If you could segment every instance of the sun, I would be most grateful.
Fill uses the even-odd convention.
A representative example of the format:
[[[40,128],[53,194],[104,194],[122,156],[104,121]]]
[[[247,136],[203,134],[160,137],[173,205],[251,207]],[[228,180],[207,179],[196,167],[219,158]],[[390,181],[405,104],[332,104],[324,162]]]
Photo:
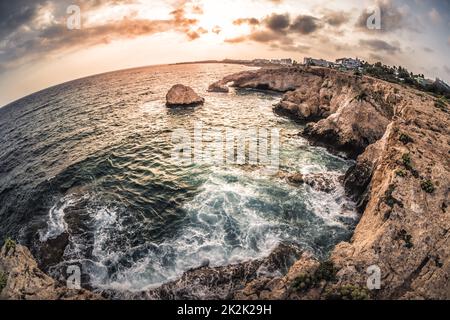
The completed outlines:
[[[236,25],[232,22],[239,18],[240,18],[240,12],[236,10],[235,5],[230,5],[230,2],[225,2],[214,1],[210,2],[205,2],[203,6],[203,12],[194,17],[199,20],[199,27],[205,29],[223,39],[232,38],[247,34],[250,32],[250,27],[246,25]]]

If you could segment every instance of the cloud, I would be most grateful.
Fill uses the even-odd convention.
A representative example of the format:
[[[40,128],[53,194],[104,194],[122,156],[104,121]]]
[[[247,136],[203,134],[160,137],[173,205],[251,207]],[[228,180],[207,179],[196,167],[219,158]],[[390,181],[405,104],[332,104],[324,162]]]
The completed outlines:
[[[252,25],[259,25],[260,23],[260,21],[258,19],[254,18],[241,18],[233,21],[233,24],[236,25],[241,25],[245,24]]]
[[[450,75],[450,67],[446,66],[443,67],[443,68],[446,73]]]
[[[310,51],[311,47],[303,45],[286,45],[280,44],[282,45],[276,44],[273,47],[273,48],[283,50],[281,51],[293,52],[302,53],[306,53]]]
[[[238,37],[225,39],[224,42],[227,43],[233,44],[240,43],[244,42],[248,40],[248,36],[240,36]]]
[[[361,39],[359,42],[360,46],[367,49],[377,51],[384,51],[385,53],[394,54],[401,51],[400,47],[396,45],[390,44],[388,42],[381,40],[374,39],[368,40]]]
[[[405,12],[401,10],[390,0],[376,0],[374,7],[366,9],[363,10],[359,16],[355,25],[357,29],[361,31],[370,33],[382,31],[383,32],[391,32],[402,29],[407,28],[412,30],[415,29],[411,27],[408,22],[408,18]],[[381,23],[381,30],[372,30],[367,27],[367,22],[369,18],[373,15],[375,11],[373,8],[378,7],[380,11]]]
[[[314,32],[318,29],[320,28],[319,23],[319,19],[316,18],[312,16],[306,15],[299,15],[294,21],[290,27],[290,31],[302,34],[304,35],[313,33]]]
[[[66,26],[65,21],[67,5],[72,1],[62,0],[57,2],[45,1],[36,1],[32,2],[21,0],[8,2],[0,2],[0,33],[2,37],[0,43],[0,63],[2,67],[0,72],[34,60],[43,58],[58,51],[68,51],[100,44],[105,44],[118,39],[129,39],[169,31],[173,31],[185,34],[189,41],[197,39],[208,31],[197,26],[197,19],[187,18],[186,14],[188,1],[182,1],[170,14],[171,18],[164,20],[137,19],[134,15],[125,16],[117,20],[109,21],[99,24],[83,26],[80,30],[69,30]],[[81,2],[83,15],[89,14],[90,10],[98,9],[106,5],[110,7],[120,4],[130,4],[136,2],[132,0],[93,0]],[[53,17],[47,24],[35,23],[44,7],[46,13]],[[199,15],[202,8],[193,6],[194,10]]]
[[[288,13],[281,14],[279,13],[273,13],[260,20],[253,18],[241,18],[233,21],[233,24],[238,25],[247,24],[253,27],[251,32],[246,35],[233,38],[229,38],[224,41],[227,43],[241,43],[247,41],[251,41],[268,44],[271,48],[275,48],[287,51],[305,51],[309,50],[309,47],[297,45],[298,46],[293,45],[293,41],[292,36],[297,35],[308,35],[313,33],[322,27],[318,18],[308,15],[299,15],[293,21]],[[337,16],[335,19],[334,23],[339,24]]]
[[[438,24],[442,22],[443,20],[443,19],[438,11],[433,7],[428,13],[428,17],[429,17],[433,24]]]
[[[450,75],[450,67],[445,65],[443,67],[444,72]]]
[[[251,40],[264,43],[269,42],[280,39],[279,35],[277,33],[270,31],[257,31],[253,33],[248,37]]]
[[[434,50],[428,47],[423,47],[423,50],[428,53],[433,53],[434,51]]]
[[[324,11],[324,16],[323,14],[322,20],[331,26],[336,27],[338,27],[350,21],[350,14],[346,12],[342,11],[332,11],[326,10],[328,11]]]
[[[216,34],[220,34],[222,30],[220,26],[214,26],[211,31],[212,33]]]
[[[290,19],[289,14],[275,14],[275,13],[271,15],[267,17],[266,17],[264,21],[267,28],[275,32],[283,32],[287,30],[287,29],[290,25]]]

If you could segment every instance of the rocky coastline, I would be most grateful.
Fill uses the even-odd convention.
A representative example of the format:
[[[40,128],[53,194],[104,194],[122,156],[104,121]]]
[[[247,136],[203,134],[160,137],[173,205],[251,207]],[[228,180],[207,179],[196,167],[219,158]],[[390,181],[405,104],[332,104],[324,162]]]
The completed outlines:
[[[431,95],[403,86],[364,76],[323,68],[282,67],[243,72],[228,76],[210,86],[209,91],[227,93],[230,87],[284,92],[283,97],[273,110],[305,124],[305,129],[300,133],[312,143],[324,145],[334,151],[343,151],[357,162],[339,182],[344,184],[347,194],[357,202],[361,218],[350,241],[337,244],[328,261],[319,261],[309,253],[287,245],[280,246],[266,259],[214,269],[206,265],[185,273],[182,278],[156,289],[138,294],[130,294],[129,298],[144,299],[357,299],[450,299],[450,219],[448,207],[450,188],[450,119],[449,106],[437,105],[437,99]],[[74,292],[60,287],[51,279],[37,269],[37,265],[26,248],[17,245],[13,254],[3,248],[0,259],[0,270],[9,276],[1,297],[12,298],[58,299],[65,298],[95,299],[100,297],[86,291]],[[327,177],[307,177],[283,174],[279,177],[293,184],[308,183],[326,189],[331,183]],[[45,282],[35,295],[24,293],[26,281],[20,290],[14,289],[19,277],[34,277]],[[381,289],[369,291],[366,284],[373,268],[381,273]],[[22,274],[10,272],[25,260],[25,269],[35,272]],[[105,294],[107,298],[117,298],[113,292]],[[282,266],[283,273],[272,272]],[[41,285],[33,280],[34,288]]]
[[[294,272],[296,277],[287,276],[269,280],[261,278],[251,282],[234,296],[241,299],[252,298],[266,299],[260,293],[268,290],[274,294],[268,298],[299,299],[450,299],[450,218],[448,208],[448,201],[450,190],[450,116],[448,104],[444,108],[437,98],[411,88],[364,76],[360,76],[325,68],[290,67],[238,73],[224,78],[220,84],[229,84],[233,87],[286,92],[274,109],[307,124],[302,133],[311,143],[318,143],[336,151],[343,151],[356,160],[356,164],[347,172],[343,182],[348,195],[357,202],[361,217],[351,240],[337,245],[328,261],[319,262],[309,255],[304,256],[295,263],[288,275]],[[379,270],[381,278],[380,290],[367,291],[367,283],[371,270]],[[272,290],[267,284],[274,281],[282,283],[283,290]]]

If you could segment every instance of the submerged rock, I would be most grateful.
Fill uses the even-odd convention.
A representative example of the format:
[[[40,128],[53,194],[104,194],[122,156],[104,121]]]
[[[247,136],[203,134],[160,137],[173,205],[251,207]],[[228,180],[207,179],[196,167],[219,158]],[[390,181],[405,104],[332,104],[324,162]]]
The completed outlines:
[[[166,96],[166,104],[168,107],[189,106],[195,106],[203,104],[205,100],[196,93],[191,87],[185,86],[181,84],[177,84],[172,87],[169,91]]]
[[[312,174],[290,173],[282,173],[278,175],[281,179],[286,179],[288,183],[298,186],[305,184],[309,186],[318,191],[329,193],[336,189],[339,183],[340,176],[328,174],[318,173]]]
[[[208,87],[208,91],[211,92],[228,93],[229,91],[229,89],[227,85],[221,81],[218,81],[212,84]]]
[[[173,299],[177,300],[190,299],[232,299],[237,291],[243,289],[251,281],[259,277],[268,278],[273,278],[282,276],[288,272],[293,263],[297,260],[301,253],[297,247],[289,244],[280,244],[267,258],[259,259],[221,267],[213,267],[205,266],[190,270],[184,273],[180,279],[163,285],[161,287],[138,294],[130,294],[129,298],[152,299]]]

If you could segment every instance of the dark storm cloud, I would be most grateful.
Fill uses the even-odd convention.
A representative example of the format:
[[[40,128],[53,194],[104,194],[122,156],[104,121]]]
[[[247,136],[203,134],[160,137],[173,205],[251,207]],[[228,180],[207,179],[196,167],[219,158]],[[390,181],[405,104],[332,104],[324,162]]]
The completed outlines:
[[[190,1],[182,1],[171,13],[171,18],[166,20],[150,20],[136,19],[132,16],[116,21],[111,21],[104,24],[87,27],[83,27],[79,30],[69,30],[66,26],[67,7],[72,3],[76,3],[80,5],[82,13],[105,6],[112,6],[120,4],[131,4],[136,0],[117,0],[113,1],[97,0],[73,1],[69,0],[55,1],[33,1],[18,0],[14,1],[0,1],[0,72],[4,71],[35,59],[42,58],[56,51],[76,49],[98,44],[108,43],[117,39],[135,38],[135,37],[168,31],[176,31],[185,34],[188,40],[195,40],[208,31],[201,28],[196,27],[198,20],[186,18],[186,6]],[[35,22],[40,10],[46,6],[52,9],[55,20],[43,26],[36,26]],[[197,6],[192,8],[197,14],[201,14],[201,8]]]
[[[381,40],[374,39],[368,40],[363,40],[363,39],[359,41],[360,46],[366,49],[372,50],[377,52],[382,51],[386,53],[393,54],[394,54],[401,51],[400,47],[396,45],[392,44],[389,44],[388,42]]]
[[[4,0],[0,2],[0,39],[2,39],[6,36],[15,31],[20,27],[30,22],[35,16],[37,12],[39,6],[48,1],[45,0],[39,1],[18,0],[14,1],[6,1]]]
[[[271,48],[280,49],[287,51],[305,51],[309,50],[309,47],[297,45],[293,44],[292,36],[300,34],[301,35],[309,35],[314,33],[323,27],[323,25],[318,18],[308,15],[299,15],[292,20],[288,13],[281,14],[277,13],[273,13],[260,20],[253,18],[244,18],[238,19],[233,22],[236,25],[248,24],[253,26],[252,32],[247,35],[234,38],[226,39],[225,42],[234,44],[249,41],[264,43],[270,46]]]
[[[48,4],[52,4],[55,6],[57,15],[65,14],[67,7],[72,4],[79,5],[82,10],[91,10],[106,5],[128,4],[136,2],[133,0],[84,0],[80,1],[64,0],[55,1],[47,0],[2,0],[0,3],[0,39],[1,39],[18,30],[20,27],[29,25],[36,16],[40,8]]]
[[[264,21],[267,28],[275,32],[282,32],[286,30],[290,25],[290,19],[289,14],[276,14],[274,13],[266,18]]]
[[[314,32],[320,28],[319,21],[319,19],[309,15],[300,15],[295,19],[290,27],[290,31],[294,32],[306,35],[306,34],[310,34]]]

